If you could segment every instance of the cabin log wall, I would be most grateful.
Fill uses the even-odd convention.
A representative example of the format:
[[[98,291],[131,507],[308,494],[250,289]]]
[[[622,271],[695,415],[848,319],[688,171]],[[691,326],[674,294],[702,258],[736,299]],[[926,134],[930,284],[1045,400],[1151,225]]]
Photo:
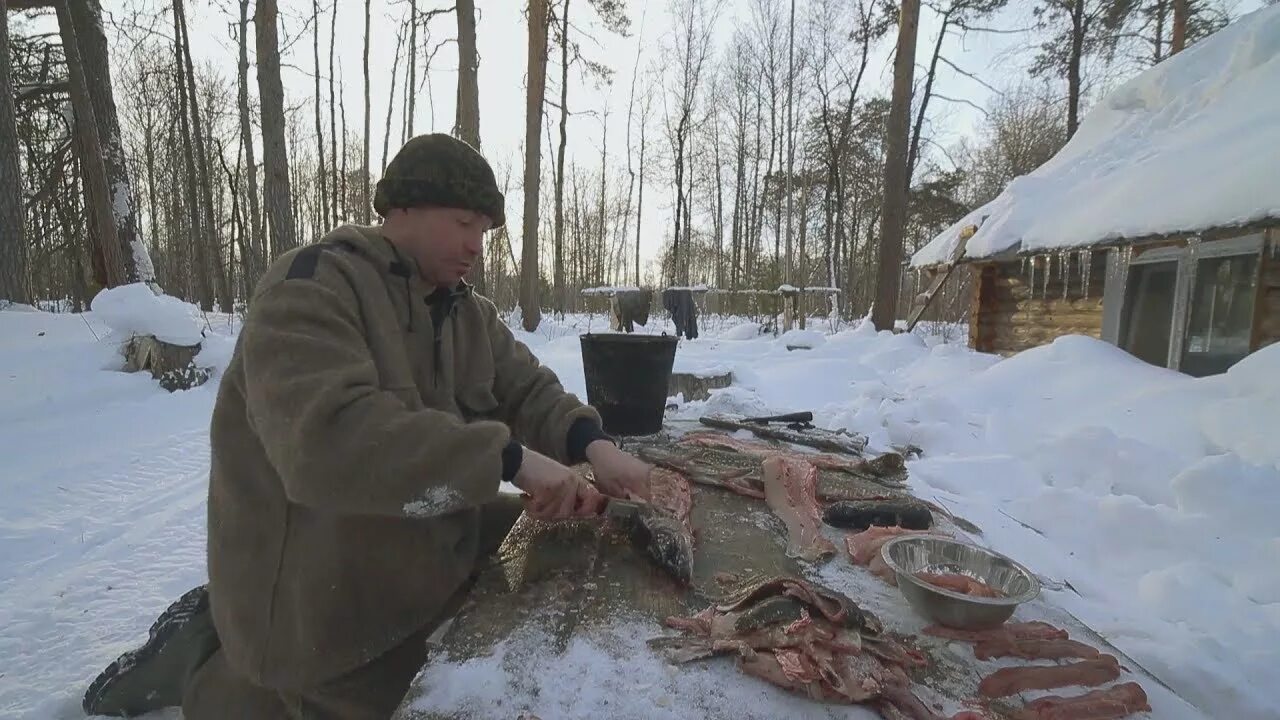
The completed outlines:
[[[1103,294],[1106,272],[1106,252],[1092,252],[1088,292],[1084,292],[1079,253],[1069,253],[1069,270],[1065,298],[1060,255],[1027,258],[1025,266],[1022,259],[975,266],[975,292],[970,321],[970,344],[975,350],[1008,355],[1049,343],[1061,335],[1078,334],[1100,339],[1103,319]],[[1034,288],[1030,286],[1030,263],[1035,263]],[[1050,265],[1047,289],[1045,283],[1046,262]]]

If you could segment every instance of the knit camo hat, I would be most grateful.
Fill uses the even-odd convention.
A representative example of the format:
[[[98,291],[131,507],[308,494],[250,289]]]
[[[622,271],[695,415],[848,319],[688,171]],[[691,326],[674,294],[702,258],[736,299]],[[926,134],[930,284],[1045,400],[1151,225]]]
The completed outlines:
[[[505,199],[498,187],[491,167],[478,151],[468,144],[449,135],[436,133],[413,137],[400,149],[387,166],[383,178],[377,183],[373,204],[376,212],[385,219],[391,209],[407,209],[426,206],[435,206],[466,209],[485,214],[492,222],[492,228],[498,228],[505,224]]]

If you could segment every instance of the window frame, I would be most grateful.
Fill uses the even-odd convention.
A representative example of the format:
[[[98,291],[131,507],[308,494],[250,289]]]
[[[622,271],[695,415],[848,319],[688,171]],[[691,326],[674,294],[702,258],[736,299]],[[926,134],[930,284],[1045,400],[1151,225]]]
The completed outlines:
[[[1131,267],[1155,263],[1177,261],[1177,266],[1169,345],[1165,367],[1180,371],[1191,315],[1191,307],[1199,261],[1210,258],[1261,255],[1266,245],[1266,233],[1261,230],[1239,236],[1215,240],[1203,240],[1200,235],[1192,235],[1181,245],[1152,248],[1134,255],[1134,246],[1108,248],[1107,271],[1104,287],[1102,339],[1120,347],[1120,328],[1127,308],[1125,303]],[[1255,324],[1259,309],[1256,302],[1251,311],[1251,323]]]

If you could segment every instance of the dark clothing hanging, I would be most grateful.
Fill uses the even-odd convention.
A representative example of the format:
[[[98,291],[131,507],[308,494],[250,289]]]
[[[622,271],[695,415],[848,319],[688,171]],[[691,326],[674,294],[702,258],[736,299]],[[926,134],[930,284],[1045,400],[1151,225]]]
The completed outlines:
[[[663,293],[663,307],[671,316],[675,325],[677,335],[691,339],[698,338],[697,319],[697,308],[693,298],[692,291],[687,289],[665,289]]]
[[[634,331],[634,324],[646,325],[649,317],[652,298],[651,292],[647,290],[624,290],[616,293],[613,297],[611,305],[614,317],[614,329],[621,330],[630,333]]]

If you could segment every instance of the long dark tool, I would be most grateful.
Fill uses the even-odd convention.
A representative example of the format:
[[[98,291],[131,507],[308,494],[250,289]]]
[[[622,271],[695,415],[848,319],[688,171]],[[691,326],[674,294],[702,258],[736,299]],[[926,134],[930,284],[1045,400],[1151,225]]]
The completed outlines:
[[[811,423],[814,418],[813,413],[808,411],[804,411],[770,416],[742,418],[742,422],[756,424],[781,423]]]
[[[872,526],[899,526],[909,529],[922,530],[929,529],[933,523],[932,512],[923,504],[905,498],[901,500],[875,501],[841,501],[830,504],[824,512],[823,519],[826,524],[842,528],[862,531]]]
[[[643,550],[658,566],[682,583],[691,584],[693,572],[693,555],[692,538],[684,532],[678,520],[645,503],[610,498],[605,510],[605,516],[617,522],[629,532],[632,542]]]
[[[863,436],[845,432],[812,427],[804,423],[793,423],[780,427],[766,423],[750,422],[737,417],[724,415],[712,415],[698,418],[701,424],[712,428],[730,430],[748,430],[756,436],[764,439],[781,440],[785,442],[808,446],[824,451],[858,456],[862,456],[869,441]]]

